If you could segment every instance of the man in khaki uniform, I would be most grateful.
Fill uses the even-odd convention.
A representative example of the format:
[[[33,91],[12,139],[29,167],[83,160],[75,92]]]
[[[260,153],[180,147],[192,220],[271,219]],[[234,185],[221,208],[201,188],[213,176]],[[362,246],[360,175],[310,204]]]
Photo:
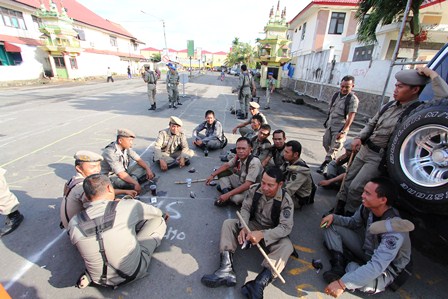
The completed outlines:
[[[271,96],[273,93],[275,89],[276,83],[276,81],[273,76],[273,72],[268,72],[268,77],[266,81],[266,107],[265,105],[264,109],[270,109],[270,104]]]
[[[251,124],[251,120],[255,117],[253,116],[259,115],[261,118],[261,125],[264,124],[268,124],[268,122],[264,114],[259,111],[260,106],[258,103],[254,102],[250,102],[249,105],[249,110],[251,114],[251,119],[237,125],[232,131],[233,134],[236,134],[237,130],[239,129],[240,136],[247,137],[247,134],[253,132],[253,129],[248,128],[247,125]]]
[[[145,72],[143,78],[145,83],[147,83],[147,92],[149,101],[151,105],[151,107],[147,110],[156,110],[156,103],[155,99],[156,93],[157,76],[154,71],[150,71],[150,66],[147,64],[144,65],[145,69]]]
[[[283,152],[285,147],[286,137],[285,132],[282,130],[275,130],[273,133],[273,145],[270,150],[267,156],[262,162],[263,167],[265,167],[269,165],[274,166],[281,167],[285,161],[283,157]]]
[[[105,147],[102,155],[104,159],[101,163],[101,173],[109,176],[113,184],[114,188],[134,190],[138,193],[142,192],[140,184],[155,177],[147,163],[134,151],[132,149],[133,141],[136,136],[131,130],[125,129],[117,129],[117,140],[111,143]],[[129,166],[132,159],[138,164],[131,168]]]
[[[347,172],[344,184],[337,196],[338,201],[336,206],[335,213],[349,216],[353,215],[362,202],[361,197],[364,187],[369,180],[380,175],[379,167],[387,149],[388,142],[403,114],[409,108],[412,110],[417,104],[419,96],[426,84],[432,81],[432,85],[434,94],[434,99],[440,99],[448,96],[448,84],[434,71],[426,67],[415,70],[403,70],[394,75],[397,81],[395,85],[394,96],[394,100],[385,105],[366,125],[352,142],[352,150],[359,150],[357,155]]]
[[[75,167],[76,175],[72,177],[69,181],[67,181],[64,187],[64,191],[60,209],[60,215],[62,227],[66,229],[71,218],[83,210],[84,210],[84,206],[87,202],[84,192],[82,184],[85,178],[90,175],[100,173],[101,169],[101,165],[100,163],[104,158],[100,155],[90,151],[82,150],[75,153],[74,157],[75,159]],[[115,195],[123,194],[135,197],[138,193],[134,190],[127,190],[115,189]]]
[[[12,232],[20,225],[24,218],[24,216],[18,211],[19,202],[17,198],[10,190],[6,181],[5,176],[6,170],[0,167],[0,214],[6,215],[6,219],[5,224],[0,231],[0,237],[8,234]]]
[[[330,103],[329,111],[324,126],[326,130],[323,137],[323,146],[327,153],[324,161],[318,170],[318,173],[326,173],[326,167],[332,160],[336,159],[337,153],[341,150],[346,138],[351,125],[355,117],[359,104],[359,100],[356,95],[352,92],[355,80],[353,76],[344,76],[341,81],[340,88],[340,92],[335,93]]]
[[[237,219],[231,219],[225,220],[222,226],[220,244],[221,263],[220,268],[213,273],[202,277],[201,282],[208,287],[231,286],[236,286],[236,276],[233,267],[233,255],[238,246],[244,244],[248,247],[248,242],[255,244],[259,243],[268,249],[268,256],[280,274],[294,250],[291,241],[288,237],[292,230],[293,224],[294,205],[289,194],[282,189],[283,183],[283,175],[281,170],[275,166],[264,172],[261,184],[252,185],[243,203],[240,211],[243,219],[247,223],[251,233],[246,230]],[[242,288],[242,293],[249,298],[263,298],[263,290],[274,278],[268,263],[264,260],[262,264],[263,269],[258,275],[255,280],[247,282]]]
[[[304,205],[310,203],[310,199],[313,183],[310,169],[305,162],[300,158],[302,147],[298,141],[293,140],[286,143],[284,151],[284,155],[285,163],[282,168],[283,168],[285,177],[285,189],[291,197],[294,203],[295,209],[300,209]]]
[[[92,282],[99,285],[115,287],[133,280],[146,276],[151,257],[156,248],[160,245],[166,231],[166,216],[157,208],[139,201],[123,199],[115,202],[115,195],[113,186],[107,176],[99,174],[95,174],[85,178],[83,185],[88,202],[86,210],[73,217],[69,223],[69,233],[72,244],[76,246],[85,263],[86,269],[85,274],[80,277],[78,284],[79,288],[84,288]],[[104,250],[104,257],[99,250],[101,246]],[[97,229],[99,225],[102,229]]]
[[[230,201],[239,206],[243,201],[251,185],[260,181],[261,174],[263,170],[260,160],[258,158],[251,155],[252,148],[251,141],[245,137],[240,137],[236,143],[236,156],[216,170],[207,178],[206,182],[207,186],[213,180],[215,176],[220,176],[218,190],[223,193],[215,202],[216,206],[221,207],[226,206]]]
[[[160,165],[161,170],[165,171],[171,168],[179,166],[181,168],[186,165],[190,164],[189,159],[194,156],[194,152],[189,147],[185,134],[181,130],[183,123],[178,117],[172,116],[171,115],[169,123],[169,128],[160,131],[154,147],[154,162]]]
[[[241,74],[240,74],[237,88],[232,91],[234,92],[238,91],[238,97],[240,104],[240,109],[241,113],[238,117],[238,119],[247,119],[248,115],[248,111],[250,99],[251,95],[254,95],[255,90],[255,84],[253,79],[247,70],[247,66],[243,64],[241,67]]]
[[[168,64],[169,71],[167,73],[166,83],[167,85],[167,89],[169,100],[169,108],[172,108],[177,109],[176,104],[177,102],[177,105],[181,105],[181,104],[178,99],[179,99],[178,84],[179,86],[179,75],[177,71],[175,66],[171,64]]]
[[[270,125],[266,124],[260,126],[260,128],[257,135],[252,138],[252,144],[253,148],[252,150],[252,154],[254,157],[258,157],[260,161],[264,161],[268,155],[272,146],[270,141],[268,139],[271,129]]]

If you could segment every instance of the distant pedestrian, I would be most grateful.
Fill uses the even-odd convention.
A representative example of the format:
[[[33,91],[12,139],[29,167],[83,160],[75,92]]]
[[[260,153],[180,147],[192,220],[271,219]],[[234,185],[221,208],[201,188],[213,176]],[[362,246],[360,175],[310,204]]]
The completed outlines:
[[[148,98],[150,102],[151,106],[148,110],[156,110],[156,102],[155,98],[156,92],[156,87],[157,79],[158,79],[157,75],[154,71],[150,70],[150,65],[145,63],[144,68],[145,66],[145,72],[143,76],[145,83],[147,83],[147,90]]]
[[[114,82],[114,80],[112,76],[112,70],[111,72],[110,67],[108,67],[107,72],[107,83],[110,81]]]
[[[132,78],[131,69],[129,65],[127,68],[128,79],[131,79]]]
[[[275,89],[276,81],[274,77],[273,76],[273,72],[268,72],[268,77],[266,83],[266,107],[265,105],[264,109],[270,109],[270,104],[271,96]]]

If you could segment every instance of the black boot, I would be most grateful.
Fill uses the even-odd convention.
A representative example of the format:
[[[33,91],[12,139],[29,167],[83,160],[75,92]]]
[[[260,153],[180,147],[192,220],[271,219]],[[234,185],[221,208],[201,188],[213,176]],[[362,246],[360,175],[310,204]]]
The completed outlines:
[[[330,270],[323,273],[323,277],[326,282],[330,283],[339,279],[345,274],[345,271],[346,261],[342,253],[332,250],[331,251],[331,258],[330,262],[331,266],[332,266]]]
[[[341,200],[338,200],[336,207],[334,209],[333,213],[337,215],[345,215],[345,208],[346,202]]]
[[[151,105],[151,107],[147,110],[155,110],[156,109],[156,105],[155,104]]]
[[[272,281],[273,277],[273,276],[270,270],[266,268],[264,268],[262,272],[259,273],[255,280],[250,281],[245,284],[242,288],[241,290],[243,295],[250,299],[262,299],[263,297],[263,292],[265,287]]]
[[[316,170],[316,172],[322,174],[327,172],[327,166],[329,163],[329,161],[325,161],[320,165],[319,169]]]
[[[218,287],[224,285],[228,286],[228,287],[236,285],[236,276],[233,269],[233,253],[229,251],[223,251],[221,254],[221,258],[220,267],[213,274],[209,274],[205,275],[201,278],[201,281],[205,286],[213,288]]]
[[[14,212],[13,212],[8,215],[7,216],[6,221],[4,226],[0,231],[0,237],[8,234],[12,232],[20,225],[24,218],[24,217],[18,210]]]

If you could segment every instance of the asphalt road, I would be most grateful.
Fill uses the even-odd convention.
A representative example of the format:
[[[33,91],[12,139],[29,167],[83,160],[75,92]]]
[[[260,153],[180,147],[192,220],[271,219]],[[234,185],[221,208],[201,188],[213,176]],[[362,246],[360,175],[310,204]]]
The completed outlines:
[[[72,287],[83,270],[83,262],[65,232],[59,229],[59,207],[64,182],[74,174],[73,155],[77,150],[84,149],[100,153],[102,148],[115,139],[116,128],[129,128],[137,133],[134,149],[148,161],[152,161],[153,144],[158,131],[167,127],[170,114],[183,118],[185,132],[190,138],[192,129],[202,120],[205,110],[213,108],[227,133],[230,148],[238,136],[229,133],[238,121],[227,110],[237,100],[230,90],[236,83],[235,77],[227,77],[224,82],[217,80],[217,73],[209,73],[193,79],[186,87],[187,97],[182,99],[183,105],[176,110],[169,110],[164,83],[158,85],[158,111],[148,111],[149,105],[145,92],[146,88],[141,78],[117,80],[113,83],[99,82],[0,89],[0,166],[8,170],[6,177],[12,190],[21,201],[20,211],[25,215],[25,220],[15,233],[0,239],[0,281],[13,298],[241,298],[240,289],[244,282],[254,278],[261,269],[262,256],[255,249],[235,254],[236,287],[211,289],[204,287],[200,282],[201,275],[215,271],[219,264],[218,245],[221,225],[224,219],[235,217],[235,207],[217,208],[212,203],[218,191],[199,182],[188,188],[184,185],[175,185],[174,181],[207,177],[213,168],[220,165],[219,152],[213,152],[206,158],[199,150],[190,165],[198,171],[192,175],[187,169],[175,169],[163,174],[154,167],[158,177],[158,206],[171,214],[165,239],[154,255],[148,277],[114,290],[90,287],[81,291]],[[265,298],[324,298],[324,281],[311,265],[311,259],[321,259],[325,270],[329,268],[328,256],[323,247],[319,223],[321,215],[333,205],[335,192],[318,189],[315,204],[294,213],[295,226],[291,238],[299,254],[299,259],[291,258],[283,274],[287,284],[277,281],[265,289]],[[276,94],[270,109],[266,114],[273,129],[283,128],[289,140],[298,139],[304,147],[302,157],[315,170],[324,157],[321,139],[325,115],[308,107],[281,102],[281,98]],[[447,267],[433,262],[414,250],[415,275],[396,293],[386,292],[374,298],[446,298],[448,273]],[[341,298],[368,297],[358,292],[344,294]],[[197,194],[195,199],[190,198],[190,190]],[[149,203],[149,194],[140,198]],[[313,172],[316,182],[322,178]]]

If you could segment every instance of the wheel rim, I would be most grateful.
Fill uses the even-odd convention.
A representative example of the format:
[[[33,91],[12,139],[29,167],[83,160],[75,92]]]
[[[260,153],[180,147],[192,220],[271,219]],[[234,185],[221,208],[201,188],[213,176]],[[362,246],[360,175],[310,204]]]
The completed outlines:
[[[434,124],[420,127],[409,134],[405,139],[400,149],[400,164],[404,173],[409,180],[418,185],[424,187],[438,187],[442,186],[448,182],[448,127]]]

